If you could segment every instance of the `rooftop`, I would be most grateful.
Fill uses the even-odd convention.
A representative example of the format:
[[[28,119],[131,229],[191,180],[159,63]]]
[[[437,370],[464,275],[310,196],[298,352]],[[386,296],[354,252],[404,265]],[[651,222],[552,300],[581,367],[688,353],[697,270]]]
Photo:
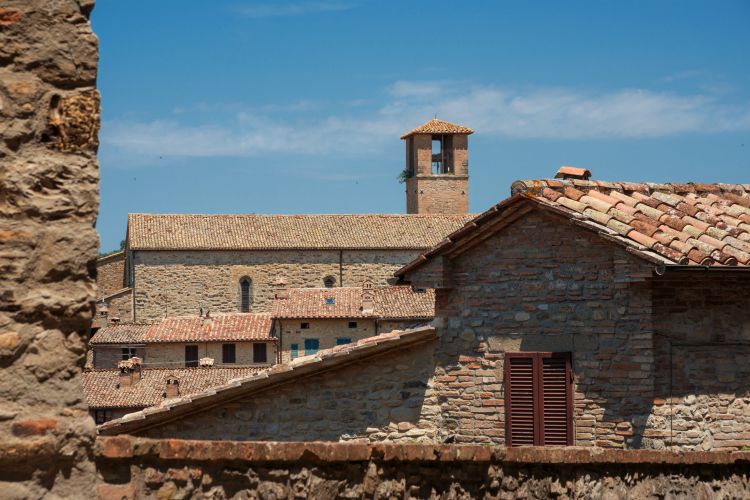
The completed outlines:
[[[273,316],[279,318],[368,318],[391,319],[430,319],[434,318],[435,294],[431,289],[420,292],[414,291],[408,286],[373,287],[372,308],[363,308],[363,287],[322,288],[295,288],[288,290],[287,298],[275,298],[273,305]]]
[[[436,244],[446,235],[454,231],[471,219],[472,215],[397,215],[381,214],[359,215],[183,215],[154,214],[130,214],[128,220],[128,245],[131,250],[259,250],[312,249],[426,249]]]
[[[176,378],[179,382],[180,395],[189,395],[204,391],[212,387],[225,384],[232,380],[256,374],[266,368],[254,367],[233,368],[201,367],[199,368],[176,368],[172,369],[156,368],[143,368],[140,380],[127,387],[119,387],[119,379],[120,373],[118,369],[96,370],[82,372],[81,381],[86,403],[93,408],[141,408],[161,404],[165,399],[165,387],[167,378]]]
[[[434,118],[431,120],[402,135],[400,139],[405,139],[411,135],[420,134],[473,134],[474,131],[470,128]]]
[[[706,184],[702,183],[672,184],[613,182],[570,178],[564,179],[529,180],[516,181],[512,187],[512,196],[479,215],[459,230],[447,236],[446,239],[396,272],[399,277],[420,266],[431,257],[445,252],[487,226],[489,221],[523,202],[533,202],[538,207],[550,210],[570,219],[582,227],[592,230],[643,258],[661,265],[741,266],[750,266],[750,184]]]

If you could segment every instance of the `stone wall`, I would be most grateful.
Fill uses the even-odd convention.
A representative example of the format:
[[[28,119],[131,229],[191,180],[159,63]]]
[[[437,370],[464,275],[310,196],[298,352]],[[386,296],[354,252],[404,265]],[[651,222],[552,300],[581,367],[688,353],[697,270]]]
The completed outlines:
[[[126,288],[125,277],[125,252],[122,251],[97,259],[97,276],[96,280],[97,286],[97,298],[106,297]]]
[[[274,342],[266,342],[267,363],[254,363],[253,358],[253,342],[205,342],[199,343],[193,342],[191,343],[170,343],[148,344],[145,349],[144,363],[150,368],[165,367],[183,367],[185,359],[185,345],[198,345],[199,357],[206,357],[214,359],[214,366],[269,366],[276,362],[276,347]],[[230,343],[235,344],[236,363],[225,365],[222,360],[223,344]]]
[[[655,345],[657,356],[656,396],[653,420],[658,426],[653,433],[660,446],[678,446],[684,449],[738,449],[750,446],[750,362],[750,297],[748,293],[748,280],[744,275],[725,272],[671,271],[654,280]]]
[[[750,478],[748,474],[749,453],[676,453],[649,451],[520,448],[510,449],[483,446],[314,443],[249,443],[166,440],[160,441],[123,436],[98,439],[95,458],[101,478],[98,495],[105,499],[160,498],[532,498],[747,498],[750,494]]]
[[[324,277],[332,276],[336,277],[336,286],[360,286],[367,279],[373,280],[376,286],[386,284],[396,270],[414,258],[419,252],[384,250],[363,251],[325,251],[134,251],[135,320],[142,321],[162,318],[166,315],[172,316],[198,313],[200,305],[214,313],[240,312],[240,278],[245,277],[252,279],[252,312],[270,312],[272,301],[277,290],[276,281],[283,277],[288,287],[323,287]]]
[[[337,338],[350,338],[352,342],[375,335],[375,320],[371,319],[358,318],[354,319],[290,319],[276,320],[277,329],[280,333],[281,353],[282,351],[281,361],[285,362],[291,360],[291,344],[297,344],[299,356],[304,356],[305,339],[314,338],[319,340],[319,349],[326,349],[337,346]],[[356,328],[349,328],[350,321],[356,322]],[[302,323],[306,323],[310,328],[302,329]]]
[[[247,395],[197,412],[142,432],[144,436],[192,439],[275,440],[280,441],[369,439],[377,441],[386,439],[407,442],[434,440],[440,427],[440,420],[437,395],[430,386],[429,378],[434,370],[432,342],[407,348],[359,362],[328,372],[314,373],[262,392]]]
[[[47,493],[65,498],[94,488],[95,472],[89,457],[95,429],[83,402],[78,376],[84,364],[85,346],[83,339],[90,327],[96,294],[94,279],[99,240],[94,229],[98,208],[98,167],[96,159],[99,123],[99,95],[95,87],[99,45],[89,26],[93,0],[5,0],[0,8],[0,213],[0,366],[2,377],[0,388],[0,487],[5,498],[37,498]]]
[[[115,345],[100,344],[92,346],[91,350],[93,353],[92,368],[101,369],[111,369],[118,368],[119,362],[123,360],[122,355],[122,350],[125,345]],[[134,347],[136,356],[145,359],[146,353],[146,348],[141,346],[139,347]]]

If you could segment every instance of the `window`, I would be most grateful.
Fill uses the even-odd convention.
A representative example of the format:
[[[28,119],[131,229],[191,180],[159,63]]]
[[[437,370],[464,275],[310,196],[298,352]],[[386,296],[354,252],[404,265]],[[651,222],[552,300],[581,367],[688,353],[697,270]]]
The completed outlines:
[[[222,344],[222,363],[236,363],[236,344]]]
[[[352,321],[348,322],[348,327],[352,329],[357,328],[357,326],[358,326],[356,321]]]
[[[121,356],[122,360],[127,360],[131,358],[136,356],[136,349],[133,347],[123,347],[121,350]]]
[[[333,288],[335,285],[336,281],[334,277],[332,276],[328,276],[324,278],[324,286],[327,288]]]
[[[267,347],[265,343],[253,343],[253,363],[267,363]]]
[[[240,303],[240,308],[241,312],[249,312],[252,299],[251,295],[252,289],[251,279],[244,277],[240,281],[240,294],[241,298]]]
[[[504,374],[505,378],[506,444],[510,446],[532,445],[536,446],[551,445],[573,445],[572,422],[572,394],[570,353],[506,353]]]
[[[198,367],[198,345],[185,345],[185,367]]]
[[[98,424],[102,424],[109,421],[113,419],[112,411],[107,409],[98,409],[94,411],[95,422],[98,426]]]
[[[319,348],[319,339],[315,338],[306,338],[304,343],[305,349],[305,355],[311,355],[317,353]]]
[[[335,305],[335,298],[333,297],[326,297],[325,300],[325,304],[328,305]]]
[[[351,338],[337,338],[336,341],[336,345],[342,345],[349,344],[352,342]]]
[[[309,329],[310,327],[310,323],[308,322],[302,322],[300,328],[303,329]]]
[[[291,352],[291,359],[294,359],[298,357],[299,355],[298,344],[294,343],[296,344],[291,344],[290,348]]]

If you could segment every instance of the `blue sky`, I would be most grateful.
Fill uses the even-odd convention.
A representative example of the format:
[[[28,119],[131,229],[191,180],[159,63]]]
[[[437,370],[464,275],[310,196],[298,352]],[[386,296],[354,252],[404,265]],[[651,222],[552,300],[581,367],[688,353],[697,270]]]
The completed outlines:
[[[599,179],[666,182],[750,182],[750,1],[679,1],[497,2],[383,1],[137,1],[99,0],[92,16],[101,51],[99,85],[102,95],[100,236],[103,251],[116,248],[124,237],[127,213],[403,213],[406,200],[396,177],[405,165],[400,134],[435,116],[471,127],[477,132],[470,137],[470,210],[478,213],[507,196],[514,179],[551,177],[560,165],[587,167]]]

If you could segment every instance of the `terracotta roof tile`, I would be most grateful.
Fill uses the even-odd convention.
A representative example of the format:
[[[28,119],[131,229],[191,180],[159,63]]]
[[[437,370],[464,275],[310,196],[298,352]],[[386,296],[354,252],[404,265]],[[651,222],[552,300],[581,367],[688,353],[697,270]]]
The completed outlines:
[[[125,323],[123,324],[115,324],[106,326],[99,329],[91,338],[89,344],[131,344],[144,343],[145,335],[150,325],[151,324]]]
[[[391,287],[377,287],[373,289],[373,307],[369,310],[363,310],[362,297],[363,287],[315,288],[292,288],[287,291],[287,298],[276,298],[273,304],[273,317],[280,318],[312,319],[317,318],[367,318],[390,319],[432,319],[434,315],[435,293],[432,289],[417,293],[407,286],[395,286]]]
[[[150,326],[145,334],[144,341],[148,343],[169,342],[211,342],[232,341],[275,340],[272,336],[272,317],[270,313],[239,313],[212,316],[208,319],[197,316],[166,318],[158,323]]]
[[[175,369],[155,368],[142,368],[141,380],[128,387],[119,387],[119,370],[115,369],[86,371],[80,376],[86,403],[93,408],[141,408],[160,404],[166,399],[164,394],[167,377],[178,378],[180,395],[190,395],[225,384],[231,380],[256,374],[268,368],[251,367],[233,368],[202,367],[198,368],[179,368]]]
[[[475,132],[470,128],[434,118],[431,120],[421,125],[402,135],[400,138],[403,139],[415,134],[464,134],[469,135]]]
[[[179,215],[156,214],[130,214],[128,220],[128,246],[134,250],[257,250],[288,249],[425,249],[439,242],[448,234],[458,229],[471,219],[473,215],[390,215],[386,214],[356,215]]]

